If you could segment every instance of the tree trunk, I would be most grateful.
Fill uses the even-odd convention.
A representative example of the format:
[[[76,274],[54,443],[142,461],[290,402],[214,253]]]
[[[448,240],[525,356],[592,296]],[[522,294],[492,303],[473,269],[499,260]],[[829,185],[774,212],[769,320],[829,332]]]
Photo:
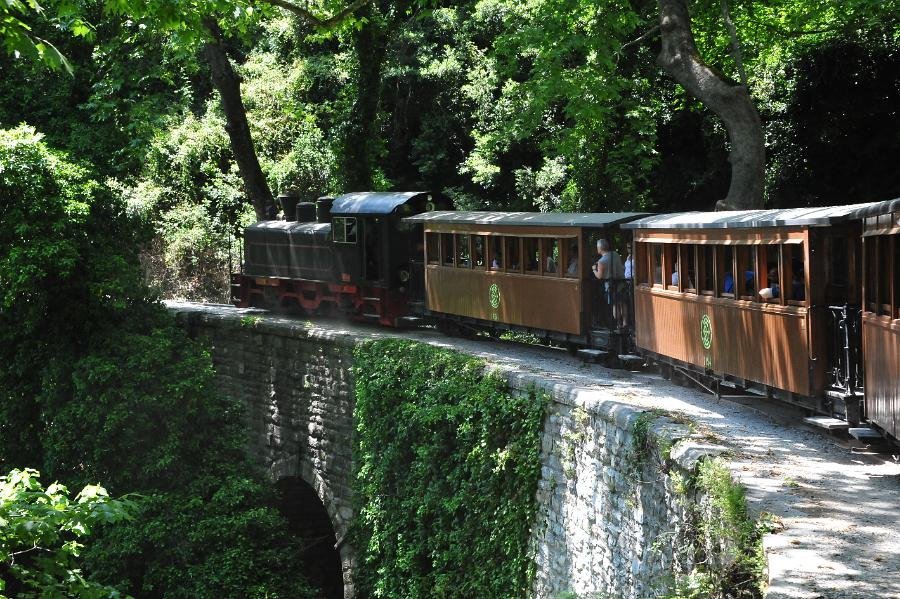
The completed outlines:
[[[221,38],[221,32],[215,22],[204,22],[214,39],[204,46],[204,54],[210,66],[213,83],[219,93],[226,121],[225,127],[246,193],[254,208],[257,220],[265,220],[267,206],[274,206],[273,196],[260,166],[252,139],[240,90],[240,79],[230,63]]]
[[[728,80],[704,63],[700,57],[692,34],[690,17],[685,0],[658,0],[660,10],[661,50],[657,62],[666,72],[689,92],[698,98],[724,121],[731,145],[730,160],[732,169],[730,186],[727,197],[717,203],[716,210],[741,210],[762,208],[764,200],[765,154],[763,130],[760,119],[746,86]]]
[[[373,188],[372,144],[377,137],[375,129],[380,101],[382,83],[381,76],[386,49],[385,26],[380,17],[370,5],[360,11],[360,15],[368,18],[368,22],[358,31],[353,34],[353,41],[359,64],[356,96],[350,122],[345,133],[342,171],[348,191],[360,191],[369,190]]]

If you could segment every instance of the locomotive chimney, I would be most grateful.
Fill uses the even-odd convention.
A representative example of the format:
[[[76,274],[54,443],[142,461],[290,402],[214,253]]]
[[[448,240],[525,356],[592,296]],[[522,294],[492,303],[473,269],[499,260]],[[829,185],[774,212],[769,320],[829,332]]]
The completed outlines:
[[[281,192],[277,199],[284,213],[284,220],[289,221],[293,221],[297,220],[296,210],[296,206],[299,199],[299,195],[296,190],[290,189],[286,189]]]
[[[331,208],[334,198],[327,196],[319,198],[316,202],[316,209],[317,221],[320,223],[330,223],[331,219]]]

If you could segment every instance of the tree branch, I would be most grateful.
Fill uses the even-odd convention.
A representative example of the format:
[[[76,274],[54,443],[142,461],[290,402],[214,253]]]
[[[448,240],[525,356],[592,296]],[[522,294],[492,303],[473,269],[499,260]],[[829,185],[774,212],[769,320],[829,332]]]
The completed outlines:
[[[744,66],[738,38],[735,26],[731,18],[727,0],[721,0],[722,12],[725,23],[728,30],[730,38],[731,54],[736,63],[740,79],[741,85],[747,86],[747,78]]]
[[[660,28],[660,24],[657,24],[643,34],[637,38],[624,44],[619,48],[619,53],[626,48],[637,44],[643,41],[652,35],[659,32]]]
[[[330,17],[323,19],[317,16],[307,9],[286,0],[261,0],[261,1],[284,9],[290,12],[304,20],[309,24],[320,29],[328,29],[338,24],[347,18],[351,14],[372,0],[356,0],[336,14]]]

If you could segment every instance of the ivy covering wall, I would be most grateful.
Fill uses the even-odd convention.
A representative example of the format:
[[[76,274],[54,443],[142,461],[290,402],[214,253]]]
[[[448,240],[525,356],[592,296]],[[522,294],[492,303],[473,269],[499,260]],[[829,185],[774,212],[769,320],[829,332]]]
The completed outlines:
[[[356,492],[359,502],[354,543],[360,554],[356,583],[360,596],[392,597],[519,597],[528,595],[534,566],[527,546],[536,510],[536,488],[540,471],[540,437],[546,397],[538,392],[513,393],[500,375],[486,373],[483,361],[454,352],[408,341],[386,340],[362,344],[355,349],[356,411]]]

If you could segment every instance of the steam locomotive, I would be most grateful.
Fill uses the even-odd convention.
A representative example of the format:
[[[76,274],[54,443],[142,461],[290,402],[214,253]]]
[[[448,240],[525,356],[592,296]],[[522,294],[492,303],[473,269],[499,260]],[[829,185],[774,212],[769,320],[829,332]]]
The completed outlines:
[[[826,208],[671,214],[478,212],[452,211],[447,197],[429,192],[362,192],[297,205],[284,220],[262,221],[245,229],[242,272],[231,274],[234,304],[339,315],[392,327],[432,323],[449,332],[514,330],[527,332],[589,357],[619,365],[652,360],[668,372],[680,372],[719,395],[729,389],[758,392],[858,426],[866,422],[888,437],[900,439],[900,200]],[[591,269],[597,258],[594,249],[603,239],[631,262],[630,278],[598,280]]]

